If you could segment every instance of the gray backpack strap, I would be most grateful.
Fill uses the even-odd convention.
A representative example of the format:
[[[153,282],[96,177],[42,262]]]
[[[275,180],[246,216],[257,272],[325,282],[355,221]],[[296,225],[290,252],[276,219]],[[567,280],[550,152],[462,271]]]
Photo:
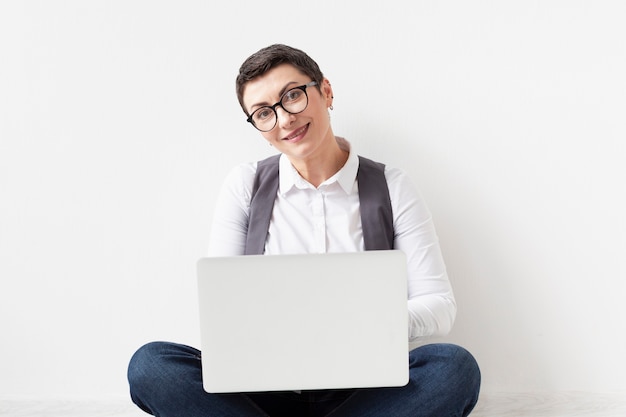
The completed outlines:
[[[386,178],[384,174],[385,165],[359,156],[359,168],[357,174],[357,178],[359,191],[360,209],[362,227],[365,250],[377,250],[394,249],[393,213]]]
[[[247,235],[244,254],[248,255],[263,254],[273,208],[277,193],[279,184],[279,163],[280,153],[257,163],[257,169],[255,177],[251,196]]]

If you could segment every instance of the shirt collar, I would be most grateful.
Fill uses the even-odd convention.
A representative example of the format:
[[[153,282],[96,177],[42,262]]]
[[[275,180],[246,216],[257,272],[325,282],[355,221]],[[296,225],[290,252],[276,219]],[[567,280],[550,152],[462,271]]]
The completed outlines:
[[[359,164],[358,156],[353,150],[349,142],[343,138],[337,137],[337,141],[341,149],[349,151],[349,156],[343,167],[335,174],[320,185],[320,187],[326,185],[337,182],[347,195],[353,191],[354,182],[355,182]],[[311,188],[315,188],[303,178],[302,178],[286,156],[282,153],[279,163],[279,190],[282,195],[295,187],[300,189]]]

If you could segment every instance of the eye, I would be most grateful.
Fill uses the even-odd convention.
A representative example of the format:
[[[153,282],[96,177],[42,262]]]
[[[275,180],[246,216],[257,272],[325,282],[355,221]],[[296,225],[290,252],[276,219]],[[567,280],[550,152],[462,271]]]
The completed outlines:
[[[295,88],[296,89],[289,90],[283,97],[282,102],[292,102],[296,101],[302,97],[304,93],[302,90]]]
[[[273,116],[273,111],[271,108],[267,107],[263,107],[254,112],[253,118],[256,120],[263,121],[268,119]]]

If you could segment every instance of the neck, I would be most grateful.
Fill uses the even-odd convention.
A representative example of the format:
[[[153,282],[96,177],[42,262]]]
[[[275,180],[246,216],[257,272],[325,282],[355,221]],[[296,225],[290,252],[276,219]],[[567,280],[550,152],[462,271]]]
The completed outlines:
[[[302,177],[314,186],[317,187],[323,182],[338,172],[345,164],[349,156],[349,152],[341,148],[333,136],[329,146],[325,147],[323,151],[311,158],[295,160],[291,160],[291,163]]]

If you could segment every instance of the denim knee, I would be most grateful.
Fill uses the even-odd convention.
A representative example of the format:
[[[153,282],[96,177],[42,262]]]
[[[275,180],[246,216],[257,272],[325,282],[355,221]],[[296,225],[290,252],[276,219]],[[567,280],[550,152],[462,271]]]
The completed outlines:
[[[455,344],[437,343],[422,346],[410,352],[410,367],[419,366],[422,361],[437,361],[445,363],[449,365],[450,371],[456,373],[460,370],[473,376],[473,378],[481,376],[478,365],[472,354],[464,348]]]
[[[165,342],[151,342],[144,345],[137,350],[131,358],[128,367],[128,380],[132,387],[133,383],[138,382],[147,374],[147,369],[153,366],[158,360],[159,354],[162,350],[162,346]]]
[[[468,415],[477,403],[480,391],[481,379],[481,374],[479,366],[473,355],[465,349],[459,346],[456,346],[456,353],[454,357],[454,361],[460,380],[459,389],[464,390],[468,398],[468,402],[466,406],[464,415]]]
[[[423,366],[433,366],[430,377],[438,380],[443,385],[447,386],[449,390],[455,392],[460,398],[464,398],[466,402],[464,408],[469,412],[477,402],[480,389],[481,379],[481,375],[479,366],[473,355],[464,348],[458,345],[441,343],[422,346],[416,349],[410,353],[410,368],[419,368]]]
[[[131,359],[128,368],[128,378],[131,389],[149,385],[162,385],[159,381],[164,381],[171,382],[172,378],[177,377],[186,364],[190,365],[192,371],[200,375],[200,351],[189,346],[168,342],[157,341],[148,343],[137,350]]]
[[[153,370],[158,363],[165,342],[151,342],[139,348],[131,358],[128,366],[127,375],[130,391],[131,400],[144,411],[152,414],[148,407],[144,405],[142,399],[148,392],[152,391],[151,385],[154,384],[155,374]]]

